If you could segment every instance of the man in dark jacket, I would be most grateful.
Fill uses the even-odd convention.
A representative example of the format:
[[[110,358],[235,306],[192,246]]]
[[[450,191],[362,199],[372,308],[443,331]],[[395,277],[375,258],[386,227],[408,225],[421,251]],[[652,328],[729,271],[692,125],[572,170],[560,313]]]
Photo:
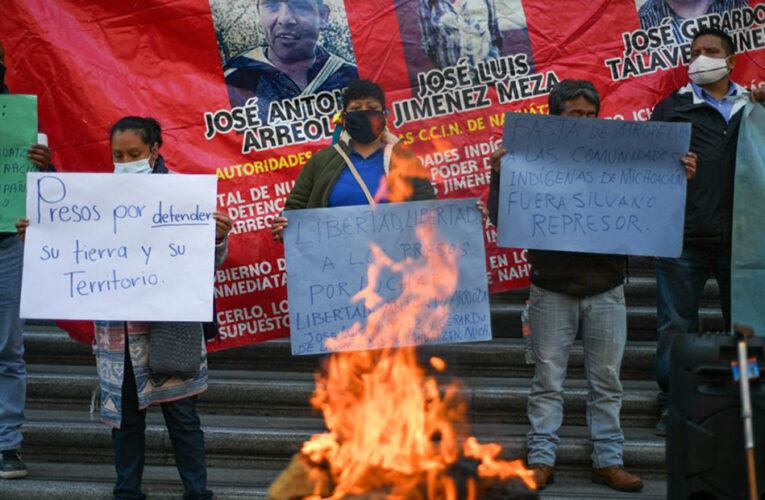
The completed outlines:
[[[657,104],[653,111],[651,121],[692,122],[691,150],[698,155],[698,174],[687,185],[683,254],[678,258],[659,258],[656,264],[658,332],[656,363],[657,381],[661,389],[657,399],[663,414],[656,428],[657,435],[666,435],[669,374],[669,353],[673,334],[700,332],[698,309],[705,284],[711,273],[717,277],[726,329],[730,328],[730,285],[732,218],[736,149],[742,110],[750,97],[761,101],[765,95],[765,88],[751,93],[729,79],[736,62],[733,42],[729,35],[718,29],[708,28],[697,31],[692,42],[689,75],[691,82]]]
[[[527,436],[528,464],[535,472],[535,479],[540,489],[552,481],[558,438],[557,433],[563,418],[563,388],[570,351],[577,333],[581,332],[584,346],[588,387],[587,418],[592,443],[593,481],[624,491],[639,491],[643,485],[642,480],[623,469],[623,435],[619,417],[623,392],[619,377],[621,363],[626,342],[626,308],[623,289],[625,256],[551,251],[529,250],[528,259],[532,266],[529,319],[535,367],[527,409],[531,429]],[[598,115],[600,104],[599,94],[591,82],[582,80],[562,80],[549,94],[550,114],[574,117],[593,118]],[[500,148],[492,157],[492,172],[489,210],[492,221],[497,224],[500,163],[505,150]]]
[[[22,439],[20,428],[24,421],[24,410],[26,390],[26,372],[23,357],[24,352],[23,339],[23,321],[19,318],[20,295],[23,255],[23,245],[15,231],[11,233],[0,233],[0,478],[5,479],[19,478],[27,475],[27,470],[19,454],[19,449]],[[27,156],[40,170],[49,169],[51,153],[46,145],[36,144],[29,148]],[[10,93],[5,83],[5,63],[3,45],[0,43],[0,94]]]
[[[396,136],[385,130],[386,118],[386,101],[384,92],[378,84],[367,80],[356,80],[345,89],[343,96],[343,128],[336,145],[319,150],[304,165],[285,203],[285,211],[327,207],[365,205],[380,202],[415,201],[436,199],[436,194],[418,157],[411,151],[405,148]],[[282,241],[282,234],[288,223],[288,218],[282,214],[272,220],[271,231],[275,240]],[[479,204],[479,208],[484,218],[486,209]]]

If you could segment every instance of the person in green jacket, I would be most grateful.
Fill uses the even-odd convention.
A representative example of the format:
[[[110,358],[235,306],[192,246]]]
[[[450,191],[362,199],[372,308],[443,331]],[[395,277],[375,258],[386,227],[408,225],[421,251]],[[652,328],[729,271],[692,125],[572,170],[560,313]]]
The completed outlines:
[[[396,136],[385,130],[386,116],[385,96],[379,85],[367,80],[358,80],[351,83],[344,92],[341,120],[343,130],[337,143],[314,154],[307,162],[300,173],[285,203],[285,210],[362,205],[392,202],[436,199],[435,192],[428,179],[428,174],[416,154],[405,148]],[[287,224],[287,218],[283,216],[274,217],[271,228],[274,239],[281,240],[283,231]],[[479,201],[479,211],[488,213],[483,203]]]

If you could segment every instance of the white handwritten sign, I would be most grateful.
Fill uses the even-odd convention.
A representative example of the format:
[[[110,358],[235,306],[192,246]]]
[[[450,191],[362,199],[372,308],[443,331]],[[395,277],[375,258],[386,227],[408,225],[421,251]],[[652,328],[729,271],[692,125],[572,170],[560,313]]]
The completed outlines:
[[[26,236],[21,301],[21,316],[27,318],[156,321],[211,321],[212,311],[215,234],[216,178],[210,175],[68,174],[30,173],[27,180],[27,213],[30,223]]]

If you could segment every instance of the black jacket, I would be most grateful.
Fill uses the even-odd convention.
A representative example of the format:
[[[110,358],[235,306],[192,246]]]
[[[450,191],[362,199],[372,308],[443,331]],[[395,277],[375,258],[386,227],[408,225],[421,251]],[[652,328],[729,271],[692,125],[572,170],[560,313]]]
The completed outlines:
[[[530,278],[531,283],[544,289],[577,297],[586,297],[599,294],[623,284],[625,277],[626,256],[617,255],[537,250],[528,250],[528,260],[532,267]],[[488,203],[491,221],[496,225],[498,220],[499,184],[499,173],[492,170]]]
[[[734,106],[730,121],[726,122],[720,113],[696,95],[689,83],[658,103],[654,109],[651,117],[651,121],[676,122],[691,122],[692,130],[690,150],[698,155],[696,176],[687,185],[684,243],[708,244],[713,243],[729,244],[731,240],[734,179],[737,142],[742,113],[747,97],[744,90],[740,88],[741,98]]]

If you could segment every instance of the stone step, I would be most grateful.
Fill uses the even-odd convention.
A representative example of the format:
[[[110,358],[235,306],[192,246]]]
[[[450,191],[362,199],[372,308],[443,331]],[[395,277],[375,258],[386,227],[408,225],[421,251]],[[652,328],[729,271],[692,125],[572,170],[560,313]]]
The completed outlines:
[[[308,372],[227,371],[211,370],[209,388],[199,399],[199,414],[250,415],[281,417],[305,417],[317,414],[308,403],[315,386],[313,376]],[[93,391],[99,384],[94,367],[33,365],[29,367],[27,386],[27,407],[31,409],[56,409],[88,412]],[[530,382],[528,378],[523,379],[500,377],[470,377],[461,379],[463,396],[469,407],[469,421],[477,423],[526,423],[526,403]],[[625,381],[621,420],[624,427],[650,427],[655,425],[659,410],[655,402],[656,388],[652,381]],[[564,394],[565,416],[564,423],[568,425],[586,425],[585,416],[587,389],[585,380],[567,380]],[[440,377],[443,383],[451,382],[450,377]]]
[[[494,338],[517,338],[522,337],[521,316],[528,293],[524,291],[525,295],[500,294],[492,296],[491,309],[492,332]],[[635,340],[655,340],[657,335],[656,308],[655,301],[646,298],[633,300],[627,297],[627,318],[628,338]],[[724,327],[721,309],[710,299],[699,311],[699,317],[701,331],[721,331]],[[28,325],[28,329],[47,329],[56,328],[44,323],[36,322]],[[647,282],[638,285],[645,288],[650,286]],[[517,294],[522,292],[513,292]]]
[[[19,480],[0,480],[0,491],[3,500],[104,500],[112,498],[112,490],[116,477],[113,464],[109,462],[102,464],[86,463],[26,462],[30,474],[27,478]],[[252,499],[265,500],[268,486],[279,472],[272,470],[249,470],[209,467],[208,472],[208,488],[212,490],[217,500],[243,500]],[[142,489],[152,500],[179,500],[183,494],[183,487],[176,468],[172,466],[148,465],[144,471]]]
[[[425,346],[418,349],[421,360],[424,364],[432,356],[438,356],[445,360],[453,373],[460,376],[480,376],[530,378],[533,372],[533,366],[525,364],[525,344],[521,338],[496,338],[491,341],[485,342]],[[304,371],[314,372],[318,367],[318,356],[291,356],[289,339],[285,338],[226,350],[208,355],[210,369],[229,370]],[[29,326],[25,331],[26,360],[31,365],[71,365],[94,366],[94,358],[90,347],[73,341],[62,331],[51,327]],[[622,365],[622,379],[653,380],[655,341],[628,341]],[[572,349],[569,364],[569,378],[583,378],[584,357],[581,341],[576,340]]]
[[[643,306],[656,307],[656,296],[657,290],[655,278],[652,276],[630,276],[624,286],[626,300],[629,305],[636,306]],[[719,294],[719,288],[715,279],[709,279],[704,288],[701,305],[704,308],[719,308],[720,301]],[[491,295],[493,302],[514,303],[524,303],[528,298],[529,292],[529,288],[521,288]]]
[[[631,277],[625,287],[625,294],[628,304],[648,306],[655,308],[657,291],[656,280],[652,277]],[[715,279],[709,279],[705,285],[702,295],[701,308],[720,309],[720,294],[719,287]]]
[[[491,310],[492,324],[492,333],[495,338],[518,338],[522,335],[520,314],[524,306],[518,303],[493,302]],[[628,338],[632,340],[655,340],[657,336],[656,330],[657,328],[656,309],[655,305],[651,306],[631,305],[628,298],[627,303],[627,318]],[[722,313],[718,308],[707,307],[700,309],[699,314],[700,327],[702,331],[722,331],[724,324]]]
[[[27,462],[30,474],[25,480],[0,481],[0,490],[3,500],[102,500],[110,499],[115,476],[113,464]],[[225,469],[210,467],[208,471],[208,485],[218,500],[266,500],[267,487],[279,472],[275,470]],[[579,471],[565,471],[557,470],[555,483],[544,490],[540,496],[545,500],[597,499],[611,499],[615,500],[635,498],[635,493],[621,493],[602,486],[592,484],[587,476]],[[179,500],[183,492],[175,466],[162,466],[150,465],[145,468],[143,480],[143,491],[153,500]],[[643,476],[645,487],[639,496],[641,500],[662,500],[666,498],[666,479],[659,475]]]
[[[542,500],[564,500],[577,499],[608,500],[622,500],[639,498],[641,500],[667,500],[667,486],[665,477],[653,474],[640,474],[645,486],[640,493],[629,493],[616,491],[605,486],[593,484],[589,475],[582,475],[578,473],[555,472],[555,482],[544,489],[541,493]]]
[[[655,274],[655,259],[648,257],[640,257],[632,256],[628,258],[629,276],[648,276],[653,277]]]
[[[311,435],[324,431],[323,421],[318,418],[298,418],[254,416],[206,415],[202,417],[209,466],[215,467],[281,470],[290,458]],[[109,427],[102,423],[90,420],[86,412],[39,410],[28,410],[28,421],[24,428],[24,442],[22,449],[25,457],[34,462],[110,463],[112,455]],[[665,444],[663,439],[657,438],[649,428],[625,428],[624,460],[628,468],[637,472],[663,473],[665,469]],[[503,446],[503,457],[511,459],[525,457],[525,435],[528,430],[527,425],[493,424],[476,424],[470,427],[481,443],[496,442]],[[558,449],[558,464],[564,467],[586,468],[590,466],[590,446],[586,427],[580,426],[563,426],[560,433],[561,439]],[[147,415],[146,448],[146,463],[157,465],[173,465],[172,450],[159,408],[151,407]]]

